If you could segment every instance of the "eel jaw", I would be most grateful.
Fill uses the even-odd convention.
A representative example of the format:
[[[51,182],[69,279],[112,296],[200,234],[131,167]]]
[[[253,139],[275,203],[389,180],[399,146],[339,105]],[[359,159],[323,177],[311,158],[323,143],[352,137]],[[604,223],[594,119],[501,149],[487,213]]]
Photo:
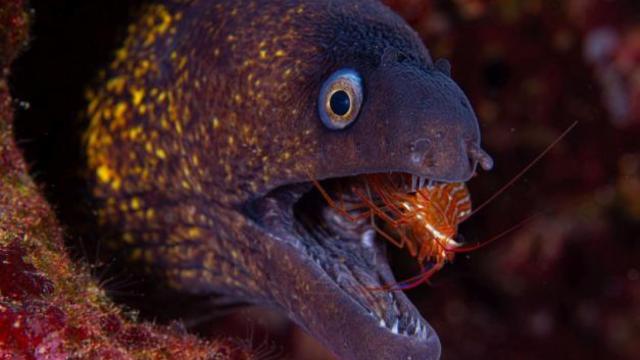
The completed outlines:
[[[310,184],[298,184],[280,187],[248,205],[246,213],[264,233],[271,253],[278,254],[271,262],[270,271],[277,282],[268,286],[278,288],[271,291],[275,303],[289,312],[290,317],[319,340],[340,358],[351,359],[438,359],[440,354],[440,342],[435,332],[403,292],[374,290],[395,281],[384,252],[384,243],[378,240],[367,219],[357,223],[347,223],[330,207],[319,204],[322,200],[313,198]],[[313,224],[313,219],[323,219]]]

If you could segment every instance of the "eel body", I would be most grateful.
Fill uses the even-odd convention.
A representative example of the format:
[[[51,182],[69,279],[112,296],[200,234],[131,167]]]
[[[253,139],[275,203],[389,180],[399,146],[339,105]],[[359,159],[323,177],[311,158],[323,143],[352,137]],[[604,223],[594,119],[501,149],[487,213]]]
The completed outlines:
[[[347,359],[438,359],[441,350],[437,335],[403,293],[366,290],[394,281],[381,246],[366,223],[347,229],[312,198],[311,178],[326,181],[382,172],[402,172],[442,182],[468,181],[478,163],[487,169],[492,161],[480,148],[479,126],[469,101],[451,78],[446,62],[434,62],[419,38],[399,16],[377,1],[281,0],[248,1],[167,0],[149,4],[138,20],[129,26],[128,38],[105,73],[104,83],[88,94],[90,124],[85,137],[87,163],[101,228],[125,259],[160,277],[170,287],[193,294],[222,294],[234,299],[277,307],[339,357]],[[361,80],[361,107],[350,125],[340,129],[327,127],[320,116],[319,95],[332,74],[349,70]]]

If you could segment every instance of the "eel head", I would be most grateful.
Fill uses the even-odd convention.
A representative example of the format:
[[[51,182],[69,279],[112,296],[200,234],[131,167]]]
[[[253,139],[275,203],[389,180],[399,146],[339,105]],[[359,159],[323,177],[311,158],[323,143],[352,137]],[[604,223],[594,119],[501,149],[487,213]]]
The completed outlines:
[[[89,165],[96,175],[95,197],[102,201],[101,222],[121,235],[126,252],[167,277],[170,284],[189,292],[225,294],[246,301],[277,306],[342,359],[438,359],[441,345],[435,332],[402,291],[376,291],[395,280],[384,253],[385,242],[377,237],[369,218],[349,222],[325,202],[311,182],[316,179],[336,199],[353,197],[346,189],[369,174],[392,173],[415,179],[422,186],[426,181],[463,182],[471,178],[478,164],[489,170],[493,161],[481,148],[478,123],[468,99],[451,78],[447,62],[433,61],[419,37],[403,20],[377,1],[297,1],[244,1],[207,1],[173,2],[175,8],[154,7],[159,21],[143,19],[132,35],[109,72],[112,79],[92,103],[93,119],[88,133]],[[153,25],[170,18],[171,32]],[[146,62],[151,71],[130,73]],[[147,96],[140,89],[155,89]],[[123,86],[132,86],[128,91],[117,91]]]

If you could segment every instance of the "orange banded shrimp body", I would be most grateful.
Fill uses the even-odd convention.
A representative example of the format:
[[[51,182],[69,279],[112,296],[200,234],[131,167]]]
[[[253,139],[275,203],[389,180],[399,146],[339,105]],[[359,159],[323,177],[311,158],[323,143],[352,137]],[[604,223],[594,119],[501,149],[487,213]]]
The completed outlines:
[[[367,209],[356,217],[375,217],[385,224],[385,228],[378,226],[375,219],[370,222],[378,234],[399,248],[405,248],[423,267],[428,261],[433,263],[430,269],[398,285],[405,290],[414,287],[424,282],[454,258],[455,252],[466,251],[454,239],[457,234],[458,225],[471,215],[471,203],[469,193],[465,183],[429,183],[411,175],[411,188],[406,185],[408,176],[389,174],[366,175],[364,189],[354,185],[351,190],[359,199],[359,203],[349,205],[337,204],[316,181],[316,186],[331,206],[348,219],[354,220],[355,216],[350,213],[354,210],[363,208]]]
[[[374,208],[374,212],[392,228],[398,236],[394,237],[383,230],[374,225],[379,234],[400,248],[406,248],[410,255],[416,258],[419,264],[423,265],[427,262],[435,263],[431,269],[419,277],[418,282],[426,281],[432,275],[443,267],[446,262],[452,261],[455,253],[459,251],[460,244],[454,240],[458,232],[458,225],[469,217],[471,213],[471,203],[469,191],[464,183],[451,183],[431,184],[417,189],[411,193],[393,192],[386,179],[380,175],[372,175],[369,184],[372,191],[384,199],[384,207]],[[412,183],[416,184],[416,177],[412,177]]]

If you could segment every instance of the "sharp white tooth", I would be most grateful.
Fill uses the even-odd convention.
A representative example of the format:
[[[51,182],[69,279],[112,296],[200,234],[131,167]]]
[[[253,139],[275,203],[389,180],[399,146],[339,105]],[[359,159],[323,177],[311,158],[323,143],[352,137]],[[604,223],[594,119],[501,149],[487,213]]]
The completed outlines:
[[[396,319],[391,330],[394,334],[398,334],[399,321],[400,320]]]
[[[426,182],[426,178],[422,177],[420,179],[420,187],[421,189],[424,188]]]
[[[384,319],[380,319],[379,326],[381,327],[385,327],[386,329],[387,325]]]
[[[411,191],[414,192],[416,191],[416,187],[417,177],[414,175],[412,175],[411,186]]]
[[[373,247],[374,240],[376,235],[375,231],[371,229],[364,232],[361,236],[361,241],[364,247],[369,248]]]

